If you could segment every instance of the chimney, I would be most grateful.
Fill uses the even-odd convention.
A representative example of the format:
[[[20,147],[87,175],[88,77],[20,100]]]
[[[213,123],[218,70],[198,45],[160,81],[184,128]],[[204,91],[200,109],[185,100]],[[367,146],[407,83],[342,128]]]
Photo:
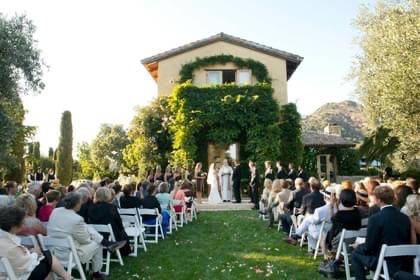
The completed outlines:
[[[341,136],[341,126],[337,124],[333,123],[334,124],[329,124],[324,128],[324,132],[325,134]]]

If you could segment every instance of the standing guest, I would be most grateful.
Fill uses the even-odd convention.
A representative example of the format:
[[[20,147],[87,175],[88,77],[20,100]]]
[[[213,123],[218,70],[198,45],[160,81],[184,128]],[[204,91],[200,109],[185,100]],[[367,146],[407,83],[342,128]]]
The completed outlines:
[[[110,224],[114,233],[116,241],[126,241],[126,245],[119,250],[123,256],[128,256],[131,252],[128,235],[126,234],[121,218],[119,214],[116,206],[112,204],[112,193],[111,189],[104,187],[100,187],[96,192],[94,198],[94,204],[89,208],[88,219],[89,224],[99,224],[106,225]],[[104,238],[108,238],[108,236],[104,236]]]
[[[173,177],[172,169],[170,165],[167,165],[165,170],[164,177],[164,181],[168,183],[169,183],[169,182]]]
[[[77,214],[84,218],[84,220],[87,224],[88,220],[88,215],[90,207],[92,207],[93,203],[93,197],[91,192],[87,186],[82,185],[75,191],[81,195],[81,200],[82,204],[80,209],[78,210]]]
[[[356,280],[366,280],[365,269],[366,266],[369,270],[375,270],[379,255],[383,244],[390,246],[397,245],[410,244],[411,238],[411,230],[409,218],[392,205],[395,197],[393,190],[387,186],[377,186],[373,192],[374,199],[374,203],[380,208],[379,212],[369,218],[366,240],[363,244],[359,245],[352,254],[351,269]],[[411,266],[412,262],[403,257],[387,259],[388,268],[392,276],[394,273],[401,270],[405,271],[407,265]]]
[[[0,208],[0,257],[4,257],[8,259],[18,279],[27,279],[31,280],[44,279],[52,279],[51,271],[53,272],[65,280],[73,279],[65,270],[58,259],[48,251],[43,251],[37,246],[30,250],[21,245],[19,237],[15,235],[22,231],[21,227],[24,223],[25,213],[23,209],[15,206]]]
[[[303,169],[301,165],[299,165],[298,168],[297,178],[301,178],[304,182],[306,182],[308,178],[307,175]]]
[[[241,170],[240,163],[237,159],[235,162],[235,166],[233,170],[232,178],[233,182],[233,189],[235,200],[233,203],[241,203]]]
[[[396,201],[395,206],[400,209],[405,205],[407,197],[412,194],[413,194],[413,192],[412,188],[409,187],[404,184],[400,185],[395,189],[396,198]]]
[[[41,168],[38,168],[36,173],[35,174],[35,181],[40,182],[42,182],[44,179],[44,175]]]
[[[162,173],[162,169],[160,165],[158,165],[157,164],[156,169],[154,176],[154,181],[158,181],[163,182],[164,180],[164,174]]]
[[[252,201],[254,202],[254,206],[253,208],[254,210],[258,210],[259,208],[259,186],[260,184],[259,179],[259,175],[256,164],[257,163],[253,162],[251,164],[251,179],[250,184]]]
[[[120,207],[123,208],[141,208],[142,204],[142,200],[138,197],[133,195],[134,191],[134,187],[135,187],[133,183],[129,183],[131,184],[127,184],[123,187],[122,191],[124,195],[120,197]]]
[[[221,189],[222,198],[223,202],[230,202],[232,198],[232,176],[233,170],[229,164],[227,159],[223,159],[223,164],[219,171],[218,175],[220,179]]]
[[[283,165],[282,167],[280,160],[279,162],[278,160],[276,164],[277,170],[276,178],[279,179],[287,179],[287,172],[283,169]]]
[[[251,172],[252,168],[253,162],[252,160],[249,160],[248,164],[249,170],[249,181],[250,183],[252,179],[252,170]],[[248,186],[248,192],[250,196],[251,201],[249,202],[254,203],[255,203],[254,200],[254,196],[253,198],[251,185],[249,182]]]
[[[168,183],[166,182],[161,182],[159,186],[159,191],[156,195],[156,199],[159,201],[161,209],[165,209],[166,210],[170,209],[171,202],[171,198],[169,193],[168,192]]]
[[[338,246],[341,231],[344,229],[349,230],[359,230],[361,226],[361,216],[359,210],[355,207],[356,203],[356,195],[354,191],[350,189],[343,189],[339,196],[339,204],[337,213],[331,218],[332,226],[330,230],[328,231],[326,239],[326,243],[329,250],[335,250]]]
[[[362,219],[367,218],[369,215],[369,199],[367,190],[363,183],[363,182],[360,181],[355,183],[355,190],[357,202],[356,203],[356,208],[358,209]]]
[[[270,179],[272,182],[275,178],[275,175],[274,177],[271,161],[265,161],[264,166],[265,164],[265,177],[266,179]]]
[[[61,196],[60,192],[56,190],[51,190],[47,192],[45,196],[46,200],[44,205],[40,208],[38,218],[39,218],[41,222],[48,222],[50,216],[52,212],[56,207],[60,200]]]
[[[69,236],[72,237],[74,243],[80,260],[83,264],[90,262],[92,263],[93,279],[105,279],[105,276],[100,272],[103,264],[103,255],[102,250],[105,249],[112,252],[123,247],[126,243],[125,241],[115,242],[110,242],[95,230],[87,225],[82,217],[78,213],[82,205],[82,198],[80,192],[73,192],[66,195],[64,199],[64,207],[55,209],[52,214],[48,226],[48,236],[61,239],[66,238]],[[56,248],[55,253],[58,258],[63,260],[68,258],[68,250],[66,249]]]
[[[55,172],[54,169],[50,168],[48,171],[47,178],[47,182],[51,182],[55,180],[56,180]]]
[[[36,216],[37,204],[33,196],[29,194],[22,194],[17,198],[16,202],[16,206],[24,209],[25,213],[25,217],[20,232],[19,230],[19,235],[37,235],[39,234],[46,235],[47,232],[46,229],[41,222]]]
[[[200,162],[198,162],[195,167],[194,175],[196,182],[196,189],[197,199],[198,203],[202,203],[202,194],[206,180],[206,173],[202,171],[202,163]]]
[[[289,166],[289,171],[287,177],[287,178],[292,180],[293,183],[294,181],[297,177],[297,172],[295,171],[293,163],[289,163],[288,168]]]
[[[269,179],[267,177],[264,181],[263,186],[264,188],[261,196],[260,205],[260,212],[261,214],[265,214],[267,213],[268,201],[270,194],[272,190],[272,186],[273,182]]]
[[[4,194],[0,195],[0,207],[9,206],[11,206],[15,204],[16,203],[16,199],[17,189],[18,191],[17,183],[13,181],[8,181],[5,186],[5,187],[7,194]]]

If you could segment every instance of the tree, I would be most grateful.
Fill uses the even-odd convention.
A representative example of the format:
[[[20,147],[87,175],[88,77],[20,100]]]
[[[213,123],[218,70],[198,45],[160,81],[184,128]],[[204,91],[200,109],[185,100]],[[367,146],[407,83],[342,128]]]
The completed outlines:
[[[393,162],[400,168],[404,168],[415,165],[420,166],[420,91],[418,74],[419,64],[418,59],[420,51],[420,5],[418,1],[401,0],[397,2],[391,2],[379,1],[373,11],[365,7],[361,11],[355,23],[360,32],[358,43],[362,51],[360,55],[356,57],[352,77],[356,79],[358,93],[373,127],[382,126],[389,131],[390,137],[397,137],[401,143],[394,154],[396,155]]]
[[[91,160],[93,161],[95,170],[95,175],[102,177],[106,176],[115,177],[117,176],[118,172],[123,164],[123,150],[130,142],[122,125],[115,125],[103,124],[100,128],[99,132],[90,146],[90,152]]]
[[[35,170],[39,168],[37,167],[40,167],[41,154],[40,153],[40,142],[34,142],[33,145],[33,167]]]
[[[31,21],[24,16],[17,16],[9,18],[0,13],[0,44],[1,48],[0,55],[0,173],[21,182],[23,175],[24,163],[23,159],[25,142],[27,138],[33,134],[33,128],[24,126],[23,123],[25,113],[19,93],[38,92],[45,87],[41,79],[42,76],[43,64],[40,57],[40,52],[36,45],[33,35],[35,31],[35,28]]]
[[[80,170],[79,174],[80,178],[87,179],[93,179],[95,172],[95,167],[94,163],[91,158],[91,149],[89,144],[85,142],[82,143],[77,146],[77,151],[78,161],[80,166]]]
[[[61,123],[60,128],[60,135],[58,147],[57,151],[56,172],[58,178],[63,185],[67,185],[71,183],[72,179],[73,158],[72,157],[73,135],[72,126],[71,111],[65,111],[62,115]]]
[[[303,155],[303,144],[301,138],[301,118],[294,103],[290,103],[285,105],[281,106],[280,111],[280,121],[279,125],[280,133],[280,157],[279,159],[283,164],[294,163],[296,167],[302,163]]]
[[[54,149],[51,147],[49,147],[48,154],[48,159],[49,157],[52,161],[54,158]]]

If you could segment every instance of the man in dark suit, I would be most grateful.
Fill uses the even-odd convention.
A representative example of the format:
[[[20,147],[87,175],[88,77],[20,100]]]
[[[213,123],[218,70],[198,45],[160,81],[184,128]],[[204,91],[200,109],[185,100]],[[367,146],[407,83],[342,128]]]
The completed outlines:
[[[253,163],[250,163],[250,168],[251,176],[250,185],[252,201],[254,204],[253,210],[254,209],[259,209],[259,183],[259,174],[255,162],[251,162]]]
[[[301,211],[300,211],[302,215],[311,214],[313,214],[316,208],[320,207],[324,205],[325,205],[324,197],[320,192],[321,186],[320,182],[315,178],[313,177],[309,179],[309,184],[311,189],[311,193],[307,194],[302,198]]]
[[[374,191],[374,202],[381,210],[369,218],[366,241],[365,243],[358,246],[352,254],[352,263],[351,268],[356,280],[362,280],[366,279],[365,272],[365,267],[373,271],[377,265],[379,255],[383,244],[391,246],[396,245],[410,244],[410,234],[411,226],[409,218],[392,205],[395,195],[391,187],[385,186],[378,186]],[[387,261],[391,278],[396,271],[411,269],[404,266],[408,264],[410,267],[412,262],[403,257],[392,258]]]
[[[299,165],[298,169],[297,178],[301,178],[305,183],[307,180],[308,179],[306,174],[301,165],[300,167]]]
[[[241,170],[240,163],[239,161],[235,161],[235,166],[233,172],[232,178],[233,182],[233,188],[235,199],[236,201],[233,203],[241,203],[241,192],[240,188],[241,182]]]
[[[279,179],[287,179],[287,172],[283,169],[283,165],[282,167],[280,160],[279,162],[278,160],[276,164],[277,170],[276,178]]]

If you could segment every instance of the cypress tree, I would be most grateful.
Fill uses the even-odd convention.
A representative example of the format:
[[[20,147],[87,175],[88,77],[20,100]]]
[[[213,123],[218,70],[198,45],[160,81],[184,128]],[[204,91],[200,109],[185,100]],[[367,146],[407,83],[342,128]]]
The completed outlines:
[[[48,154],[48,158],[52,160],[54,159],[54,149],[51,147],[49,147]]]
[[[34,162],[34,166],[35,172],[37,168],[40,167],[40,162],[41,158],[40,151],[40,142],[34,142],[33,145],[33,152]]]
[[[71,111],[65,111],[62,115],[61,123],[60,128],[60,135],[59,142],[57,150],[56,173],[58,178],[63,185],[67,185],[71,183],[72,179],[72,166],[73,162],[72,155],[72,151],[73,137],[72,128]]]
[[[290,103],[285,105],[281,106],[280,111],[280,121],[279,125],[281,137],[280,146],[280,161],[284,164],[292,163],[296,166],[301,164],[303,157],[303,145],[301,137],[301,117],[297,110],[295,103]]]

